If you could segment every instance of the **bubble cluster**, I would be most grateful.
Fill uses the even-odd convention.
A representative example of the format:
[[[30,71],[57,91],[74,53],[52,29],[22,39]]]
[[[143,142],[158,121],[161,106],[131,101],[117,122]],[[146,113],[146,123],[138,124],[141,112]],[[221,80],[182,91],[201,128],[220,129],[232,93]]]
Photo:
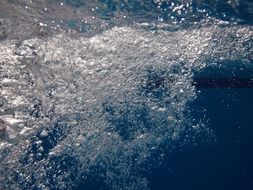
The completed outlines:
[[[48,6],[47,1],[42,1],[42,6],[37,6],[36,1],[17,1],[17,5],[22,7],[21,16],[33,13],[34,17],[23,24],[23,28],[18,30],[22,23],[10,17],[0,21],[1,37],[0,50],[0,167],[0,189],[63,189],[149,189],[149,182],[147,176],[156,167],[162,165],[164,160],[175,150],[181,151],[189,144],[197,145],[200,139],[212,139],[212,132],[208,127],[206,118],[192,118],[190,103],[196,99],[197,94],[193,79],[195,73],[209,67],[216,67],[228,61],[245,65],[251,65],[253,52],[252,43],[252,26],[243,26],[229,23],[213,17],[211,25],[208,10],[200,7],[197,12],[204,17],[201,23],[193,24],[199,17],[195,15],[194,1],[110,1],[100,0],[95,4],[91,4],[87,1],[77,1],[59,0]],[[184,28],[177,27],[188,19],[192,26]],[[13,31],[8,33],[15,21],[20,24]],[[124,21],[136,18],[130,25]],[[136,7],[140,11],[134,14]],[[113,19],[115,24],[110,25]],[[147,16],[151,11],[152,15]]]
[[[76,189],[95,184],[102,184],[110,189],[148,189],[148,182],[145,175],[155,167],[161,164],[163,159],[174,149],[181,148],[189,143],[197,143],[198,136],[209,130],[205,125],[205,120],[196,121],[190,115],[188,104],[196,98],[196,91],[192,82],[193,72],[198,71],[206,67],[207,62],[220,62],[220,56],[225,60],[239,60],[244,59],[245,64],[252,59],[252,47],[244,45],[250,42],[252,34],[250,28],[244,27],[204,27],[199,29],[171,32],[161,29],[155,32],[147,30],[145,25],[138,25],[134,27],[115,27],[91,38],[83,37],[74,38],[63,34],[54,36],[44,40],[40,39],[31,39],[15,45],[11,41],[7,41],[2,54],[2,69],[12,71],[7,75],[3,75],[4,81],[16,79],[4,87],[1,93],[3,106],[13,110],[17,114],[2,117],[9,125],[7,139],[1,143],[2,163],[1,172],[3,176],[1,186],[13,189]],[[238,38],[228,44],[231,34],[237,34]],[[228,54],[220,49],[233,50],[234,54]],[[15,87],[22,85],[19,91]],[[19,98],[15,100],[14,94]],[[238,48],[234,49],[235,43]]]

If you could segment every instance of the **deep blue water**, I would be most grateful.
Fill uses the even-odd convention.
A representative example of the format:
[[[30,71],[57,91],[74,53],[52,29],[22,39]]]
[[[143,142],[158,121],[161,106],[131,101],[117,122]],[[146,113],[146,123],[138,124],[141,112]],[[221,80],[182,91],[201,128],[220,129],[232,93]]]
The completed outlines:
[[[242,189],[249,190],[253,189],[253,164],[252,160],[253,156],[253,119],[252,115],[253,111],[253,89],[245,87],[224,87],[204,85],[197,88],[200,90],[198,97],[191,106],[192,115],[198,119],[204,112],[209,120],[209,127],[214,130],[217,137],[217,142],[207,144],[203,143],[194,147],[190,147],[183,151],[177,153],[173,153],[167,161],[165,165],[155,171],[154,175],[150,176],[152,189],[160,189],[158,190],[173,189],[182,190],[187,189],[202,190],[200,189],[213,190]],[[215,69],[211,68],[198,76],[210,78],[225,78],[233,73],[231,68]],[[238,71],[234,78],[245,76],[243,77],[252,79],[253,73],[252,68],[248,68],[242,72]]]
[[[175,145],[176,149],[167,153],[165,158],[162,164],[143,174],[149,181],[149,186],[151,190],[249,190],[253,190],[253,67],[243,66],[239,68],[225,66],[230,64],[225,63],[220,67],[208,67],[199,73],[194,73],[193,79],[193,83],[196,87],[197,95],[197,99],[189,103],[187,113],[197,121],[205,117],[209,129],[214,135],[206,134],[200,135],[193,141],[198,144],[189,143],[182,147]],[[189,20],[184,27],[191,26],[195,21],[199,21],[208,16],[227,21],[238,21],[239,25],[251,25],[253,18],[253,4],[250,0],[240,1],[240,4],[235,8],[231,8],[226,1],[193,1],[190,10],[179,15],[172,12],[168,15],[168,10],[171,5],[171,1],[165,1],[161,3],[160,9],[157,9],[157,5],[152,1],[137,1],[133,0],[125,1],[98,0],[107,5],[107,8],[97,10],[97,14],[110,18],[116,10],[128,13],[133,21],[135,19],[147,21],[153,21],[163,17],[163,22],[170,22],[171,16],[177,20],[184,18]],[[62,171],[73,173],[70,177],[72,181],[78,183],[74,185],[76,190],[110,190],[104,183],[105,179],[99,178],[97,174],[89,176],[84,180],[76,179],[75,173],[77,173],[78,168],[72,166],[78,162],[72,157],[64,156],[64,158],[55,156],[50,162],[54,163],[52,167],[60,167]],[[39,148],[35,146],[37,140],[41,140],[44,151],[41,156],[32,160],[38,162],[47,157],[49,152],[57,145],[57,142],[65,138],[68,134],[68,126],[61,126],[57,121],[53,127],[51,133],[46,137],[37,136],[33,143],[31,139],[31,147],[26,151],[27,157],[22,158],[23,164],[27,164],[29,159],[28,157],[30,153],[36,154]],[[121,117],[107,121],[116,126],[116,132],[125,140],[131,139],[131,131],[126,131],[134,124],[126,117],[128,110],[124,110]],[[151,85],[142,90],[147,97],[150,91],[155,91],[153,95],[157,100],[162,99],[163,92],[158,91],[163,82],[158,73],[150,76]],[[145,105],[136,111],[143,110],[143,113],[138,116],[135,120],[143,122],[147,129],[153,123],[146,120],[147,111]],[[86,2],[81,0],[64,0],[65,3],[77,9],[81,7],[86,6]],[[79,115],[78,114],[60,118],[58,122],[69,120],[79,121]],[[114,108],[105,104],[105,111],[110,117],[113,116]],[[71,20],[66,24],[72,29],[77,26],[76,20]],[[102,173],[107,171],[95,166],[89,170]],[[50,180],[51,186],[56,184],[55,180]],[[64,127],[64,133],[62,133],[62,127]],[[177,3],[180,1],[172,1]],[[187,135],[191,135],[190,131]],[[23,185],[21,181],[19,185]]]

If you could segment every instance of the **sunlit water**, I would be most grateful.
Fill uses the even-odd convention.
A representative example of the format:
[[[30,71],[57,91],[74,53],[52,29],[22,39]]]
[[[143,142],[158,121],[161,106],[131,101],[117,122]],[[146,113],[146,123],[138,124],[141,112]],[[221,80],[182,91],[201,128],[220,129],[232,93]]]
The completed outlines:
[[[0,190],[28,189],[39,190],[127,189],[131,190],[158,189],[251,189],[253,185],[252,178],[251,150],[252,146],[252,131],[249,127],[252,123],[252,78],[253,32],[251,24],[252,12],[252,3],[248,1],[137,1],[133,0],[123,1],[102,0],[98,1],[67,0],[63,1],[31,1],[1,1],[0,28],[0,86]]]

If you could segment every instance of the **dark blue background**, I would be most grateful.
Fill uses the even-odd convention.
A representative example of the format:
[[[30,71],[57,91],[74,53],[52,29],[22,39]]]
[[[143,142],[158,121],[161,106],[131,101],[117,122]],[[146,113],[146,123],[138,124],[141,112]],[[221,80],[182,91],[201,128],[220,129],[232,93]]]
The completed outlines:
[[[217,138],[216,143],[205,143],[195,146],[189,147],[183,151],[179,151],[168,156],[166,164],[159,168],[150,176],[151,186],[152,189],[165,190],[165,189],[180,190],[190,189],[199,190],[205,189],[206,190],[236,190],[240,189],[245,190],[253,190],[253,98],[253,88],[247,88],[235,87],[229,88],[229,83],[227,88],[223,87],[221,88],[217,87],[201,86],[197,89],[201,91],[196,100],[190,106],[192,116],[196,118],[200,118],[206,115],[209,120],[209,127],[214,131]],[[237,70],[224,66],[220,69],[208,68],[205,72],[195,75],[201,78],[225,78],[232,74],[234,78],[239,80],[243,76],[244,78],[253,79],[253,68],[246,68],[242,71]]]

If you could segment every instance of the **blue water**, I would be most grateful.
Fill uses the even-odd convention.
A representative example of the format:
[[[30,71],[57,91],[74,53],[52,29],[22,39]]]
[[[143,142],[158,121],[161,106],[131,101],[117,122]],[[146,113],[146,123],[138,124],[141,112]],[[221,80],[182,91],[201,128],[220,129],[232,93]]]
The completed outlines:
[[[202,134],[197,141],[200,144],[196,145],[190,144],[182,150],[178,149],[169,154],[161,166],[145,174],[149,181],[149,188],[155,190],[165,190],[169,189],[176,190],[200,190],[204,189],[209,190],[235,190],[239,189],[250,190],[253,188],[253,164],[252,160],[253,156],[253,119],[252,115],[253,111],[253,89],[246,87],[219,87],[201,86],[197,89],[199,92],[198,97],[189,107],[191,115],[196,119],[201,118],[205,115],[208,119],[208,126],[215,132],[216,138],[213,142],[207,141],[208,136]],[[224,70],[210,69],[196,76],[207,76],[215,78],[222,77],[232,74],[233,69],[229,68],[223,68]],[[77,190],[88,189],[106,189],[100,179],[92,179],[78,185]],[[253,78],[252,68],[246,69],[242,72],[238,71],[234,77],[243,77]]]
[[[228,189],[242,189],[249,190],[253,188],[253,166],[252,162],[253,154],[253,131],[252,127],[253,121],[252,115],[253,111],[253,105],[252,101],[253,93],[253,89],[243,88],[233,88],[229,89],[223,88],[219,89],[213,88],[200,88],[200,93],[197,99],[191,107],[194,116],[198,117],[204,112],[208,118],[210,127],[214,130],[217,136],[217,141],[212,144],[207,144],[203,143],[198,146],[189,148],[181,152],[173,153],[162,168],[157,169],[151,177],[151,183],[152,189],[159,189],[164,190],[169,188],[182,190],[187,189],[204,189],[211,190],[215,189],[219,190]]]
[[[179,121],[182,114],[189,116],[191,122],[209,130],[195,130],[185,124],[184,130],[177,140],[165,140],[157,147],[142,141],[138,144],[136,133],[141,134],[148,131],[154,139],[159,138],[159,132],[164,139],[163,133],[172,134],[171,130],[165,131],[161,126],[169,126],[171,121],[164,120],[166,113],[154,112],[145,101],[152,101],[159,105],[166,105],[168,110],[172,106],[167,98],[170,92],[166,85],[176,79],[171,74],[183,75],[179,69],[168,71],[161,66],[160,70],[154,67],[141,68],[140,75],[136,78],[142,82],[137,88],[135,96],[143,98],[132,106],[131,101],[114,102],[113,95],[103,102],[97,120],[92,118],[95,126],[99,125],[101,114],[108,125],[107,132],[117,134],[121,141],[129,146],[120,145],[118,138],[110,141],[105,138],[105,142],[110,143],[105,149],[108,153],[100,153],[99,139],[92,139],[100,136],[87,136],[87,152],[85,141],[81,150],[66,146],[64,151],[52,156],[48,154],[71,134],[71,128],[79,125],[90,126],[89,117],[85,118],[80,112],[61,115],[47,126],[49,130],[48,136],[42,136],[42,129],[38,130],[29,140],[29,144],[18,160],[20,169],[31,166],[31,173],[29,180],[16,172],[11,173],[11,183],[17,182],[19,189],[43,190],[45,188],[34,186],[39,178],[41,184],[47,184],[51,190],[63,189],[84,190],[102,190],[121,189],[138,190],[143,188],[155,190],[253,190],[253,64],[253,60],[245,64],[243,59],[237,66],[233,61],[226,60],[217,65],[193,72],[191,84],[196,88],[196,95],[195,99],[187,103],[187,109],[180,113],[173,113]],[[232,5],[226,1],[191,1],[180,14],[174,8],[179,6],[181,1],[163,1],[158,5],[156,1],[148,1],[127,0],[123,1],[103,0],[97,0],[99,8],[93,10],[92,15],[102,18],[111,26],[133,26],[137,23],[151,23],[172,25],[171,31],[186,31],[190,28],[198,28],[198,24],[203,22],[209,26],[213,24],[214,20],[219,20],[230,26],[240,27],[252,25],[253,15],[253,4],[250,0],[233,1],[236,5]],[[79,28],[81,35],[87,32],[86,24],[82,24],[80,30],[80,19],[72,18],[66,18],[63,25],[73,31]],[[56,0],[57,3],[63,2],[72,8],[73,12],[77,12],[86,6],[92,7],[89,3],[83,0]],[[39,120],[42,103],[40,102],[30,109],[30,116]],[[149,159],[135,164],[131,160],[138,160],[140,156],[139,150],[150,153]],[[97,159],[84,161],[78,157],[90,153],[96,155]],[[243,46],[252,49],[253,39],[249,39]],[[40,177],[38,171],[45,166],[46,176]],[[153,34],[157,32],[155,27],[149,26],[148,30]],[[147,181],[140,182],[136,176],[145,178]],[[87,115],[93,116],[93,112],[89,113],[84,107],[83,112],[87,111]],[[127,16],[122,18],[118,19],[118,13]],[[145,144],[151,151],[142,150]],[[73,126],[69,125],[72,121],[78,121]],[[124,174],[128,175],[126,179],[121,179]],[[161,127],[161,131],[157,132],[155,128]],[[180,99],[180,95],[175,97],[175,99]],[[53,171],[60,171],[57,175]],[[65,185],[58,185],[59,181]],[[98,50],[97,55],[102,57]],[[121,171],[123,167],[127,171]],[[24,171],[30,173],[29,169]],[[225,52],[229,54],[235,52]],[[102,84],[104,79],[100,79]],[[134,139],[137,143],[133,143]]]

